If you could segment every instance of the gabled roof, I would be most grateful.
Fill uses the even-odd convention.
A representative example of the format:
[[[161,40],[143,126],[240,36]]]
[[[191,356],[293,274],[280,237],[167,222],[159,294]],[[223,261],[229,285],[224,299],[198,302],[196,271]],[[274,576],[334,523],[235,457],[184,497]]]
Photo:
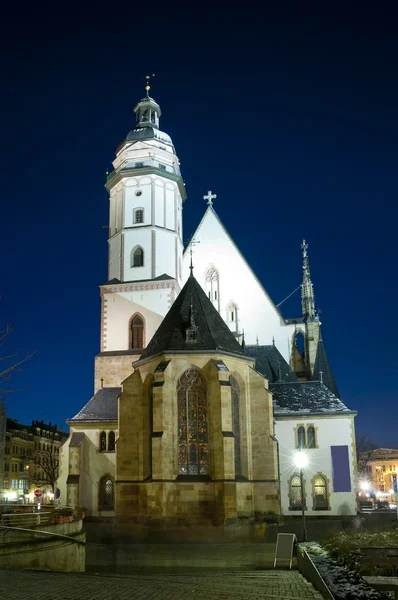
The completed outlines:
[[[249,345],[245,347],[245,353],[246,355],[255,359],[255,369],[267,379],[269,383],[280,382],[294,382],[298,381],[297,376],[276,347],[275,345],[268,345],[264,346],[254,345]]]
[[[318,381],[310,382],[282,383],[272,383],[269,388],[273,395],[274,412],[274,416],[304,415],[345,414],[356,414],[351,410],[322,383]]]
[[[320,332],[314,369],[313,375],[312,379],[323,382],[335,396],[340,397],[330,364],[328,358],[323,342],[322,337]]]
[[[71,422],[100,421],[117,421],[118,417],[118,397],[121,392],[121,387],[110,387],[108,388],[101,388],[77,414],[70,420]]]
[[[191,274],[184,286],[146,348],[142,354],[140,360],[146,359],[152,356],[169,351],[199,352],[206,351],[216,351],[244,355],[242,348],[195,278]],[[196,341],[186,341],[186,330],[192,326],[197,331]]]
[[[261,282],[257,276],[233,239],[218,215],[214,209],[212,205],[209,205],[203,216],[190,241],[184,251],[184,256],[190,248],[193,240],[197,239],[197,235],[208,214],[210,213],[213,214],[216,220],[219,224],[234,247],[239,254],[249,270],[266,296],[269,300],[272,306],[280,318],[282,323],[285,323],[285,320],[282,315],[280,311],[271,298]]]

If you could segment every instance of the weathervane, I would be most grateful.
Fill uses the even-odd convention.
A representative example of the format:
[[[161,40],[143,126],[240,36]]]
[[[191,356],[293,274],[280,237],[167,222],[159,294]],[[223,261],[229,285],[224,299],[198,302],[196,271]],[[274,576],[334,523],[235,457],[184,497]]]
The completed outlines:
[[[217,195],[212,193],[212,191],[208,191],[207,195],[204,195],[203,198],[204,199],[208,201],[208,203],[207,201],[208,206],[212,206],[213,202],[211,201],[217,197]]]
[[[153,75],[147,75],[145,76],[146,80],[146,84],[145,88],[147,96],[148,97],[149,97],[149,93],[150,89],[151,89],[149,84],[150,82],[150,78],[155,76],[155,74],[151,74]]]

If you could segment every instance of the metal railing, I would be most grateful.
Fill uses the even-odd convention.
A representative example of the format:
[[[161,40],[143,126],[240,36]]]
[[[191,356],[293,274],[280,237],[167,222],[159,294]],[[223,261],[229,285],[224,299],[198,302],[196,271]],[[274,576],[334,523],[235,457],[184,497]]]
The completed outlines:
[[[32,534],[45,536],[49,536],[53,538],[65,539],[81,545],[86,546],[86,542],[75,538],[76,537],[69,536],[62,534],[50,532],[39,530],[33,530],[28,528],[18,527],[11,527],[0,525],[0,530],[4,535],[15,532],[17,533],[20,532],[26,533],[27,532]]]
[[[2,513],[0,520],[0,525],[10,527],[16,527],[20,526],[29,528],[30,527],[34,527],[41,524],[49,524],[53,521],[54,511],[39,511],[35,512],[29,512],[7,513]]]

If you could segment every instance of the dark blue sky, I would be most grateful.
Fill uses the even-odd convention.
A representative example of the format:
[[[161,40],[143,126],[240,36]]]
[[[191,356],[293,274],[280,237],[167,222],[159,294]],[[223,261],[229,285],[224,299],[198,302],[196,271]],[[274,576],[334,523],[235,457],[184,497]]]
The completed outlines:
[[[0,170],[2,186],[0,253],[1,291],[1,323],[11,321],[16,328],[6,350],[39,350],[10,383],[23,390],[8,398],[7,412],[21,421],[44,418],[65,427],[65,419],[75,414],[92,395],[94,355],[99,351],[100,302],[98,285],[106,280],[108,200],[103,184],[117,145],[134,124],[133,106],[142,97],[145,73],[156,72],[151,92],[162,107],[161,128],[171,135],[179,156],[188,196],[184,209],[184,238],[192,234],[206,207],[202,195],[210,188],[218,194],[215,209],[276,304],[300,284],[301,276],[300,242],[304,236],[309,243],[310,263],[317,304],[322,310],[323,336],[339,389],[348,406],[358,411],[357,430],[370,435],[378,445],[398,447],[395,418],[398,395],[397,307],[397,190],[398,90],[396,67],[398,45],[391,15],[360,15],[356,20],[318,15],[271,15],[254,23],[206,23],[187,13],[185,22],[156,21],[140,24],[139,19],[109,17],[108,25],[79,27],[60,19],[55,24],[32,11],[22,24],[16,15],[7,15],[2,46]],[[298,292],[282,306],[285,317],[300,316],[300,297]]]

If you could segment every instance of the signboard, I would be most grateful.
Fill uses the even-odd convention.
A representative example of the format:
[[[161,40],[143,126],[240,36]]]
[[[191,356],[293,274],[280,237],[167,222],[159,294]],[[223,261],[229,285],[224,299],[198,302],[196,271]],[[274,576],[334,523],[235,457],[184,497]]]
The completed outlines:
[[[294,534],[286,533],[279,533],[277,537],[277,541],[274,562],[274,568],[275,568],[277,560],[286,560],[290,562],[290,569],[291,569],[294,544],[296,540],[296,536]]]
[[[397,474],[393,474],[392,476],[393,488],[394,492],[397,493],[398,493],[398,487]]]
[[[41,490],[37,489],[34,492],[34,494],[36,498],[40,498],[42,495],[42,494]]]

